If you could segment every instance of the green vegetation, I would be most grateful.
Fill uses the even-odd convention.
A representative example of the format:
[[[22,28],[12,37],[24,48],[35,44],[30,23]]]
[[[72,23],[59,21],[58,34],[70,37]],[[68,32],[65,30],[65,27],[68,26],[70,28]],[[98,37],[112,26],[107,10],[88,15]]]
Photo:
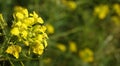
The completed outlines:
[[[4,19],[7,23],[6,23],[2,20],[2,16],[0,16],[0,48],[4,50],[0,50],[0,65],[2,66],[6,66],[10,65],[15,66],[120,66],[120,0],[22,0],[0,0],[0,13],[3,15]],[[36,27],[37,24],[42,26],[45,25],[47,29],[46,30],[45,34],[46,32],[48,36],[48,40],[47,35],[43,44],[44,44],[45,48],[42,45],[42,51],[37,51],[30,52],[31,55],[26,56],[27,53],[29,53],[28,48],[29,47],[25,47],[22,44],[22,48],[24,47],[24,52],[19,48],[21,47],[16,46],[18,51],[16,51],[17,54],[21,54],[19,56],[9,52],[4,52],[7,48],[10,43],[6,42],[3,46],[3,42],[4,42],[10,39],[5,39],[6,37],[4,36],[11,37],[7,34],[12,27],[15,20],[13,16],[14,11],[16,6],[17,9],[19,6],[27,9],[29,13],[37,13],[44,21],[44,25],[40,20],[40,24],[38,19],[37,23],[35,23],[34,28],[36,30],[40,29]],[[22,40],[26,40],[26,35],[28,36],[26,32],[23,32],[19,31],[24,34],[23,35]],[[25,45],[34,44],[35,44],[35,38],[34,40],[31,44],[30,42],[32,41],[25,42]],[[13,34],[18,36],[18,31],[15,30],[15,31],[10,32]],[[3,26],[7,26],[5,25],[8,24],[7,30],[3,30]],[[16,42],[16,40],[14,39],[18,38],[14,36],[11,40],[11,41]],[[30,25],[26,31],[31,30],[31,33],[34,33],[34,31],[32,32]],[[22,16],[20,14],[16,17],[21,20]],[[32,35],[33,38],[39,35]],[[43,30],[43,34],[45,30],[45,28],[44,27]],[[44,52],[43,53],[43,48],[44,48]],[[28,22],[32,22],[30,21],[28,20]],[[36,50],[36,48],[32,49]],[[36,42],[39,43],[39,41]]]

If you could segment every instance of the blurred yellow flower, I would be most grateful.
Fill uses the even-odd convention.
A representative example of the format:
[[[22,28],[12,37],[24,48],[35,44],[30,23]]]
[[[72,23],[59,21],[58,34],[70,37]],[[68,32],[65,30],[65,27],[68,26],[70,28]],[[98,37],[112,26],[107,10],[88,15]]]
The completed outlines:
[[[62,0],[63,4],[67,6],[69,9],[74,10],[78,7],[77,6],[76,2],[72,1]]]
[[[46,64],[48,64],[53,60],[50,58],[46,58],[44,60],[43,58],[43,62]]]
[[[47,30],[47,31],[49,34],[53,34],[54,32],[54,27],[50,24],[46,24]]]
[[[111,20],[112,20],[115,25],[116,26],[120,26],[120,20],[119,16],[112,16]]]
[[[77,50],[76,43],[72,41],[70,41],[69,44],[69,50],[72,52],[77,52]]]
[[[8,47],[6,51],[7,53],[12,55],[18,59],[19,58],[19,54],[21,51],[21,47],[18,45],[12,45]]]
[[[75,10],[77,6],[77,4],[73,1],[67,1],[67,4],[66,4],[71,10]]]
[[[66,46],[63,44],[57,44],[57,48],[63,52],[67,51],[66,50]]]
[[[109,13],[109,9],[108,5],[98,5],[100,6],[96,6],[94,9],[94,15],[99,17],[99,19],[104,19],[107,15]]]
[[[17,36],[19,36],[19,32],[20,33],[18,28],[17,27],[13,27],[15,28],[11,29],[11,34]]]
[[[94,58],[93,51],[88,48],[83,49],[85,50],[79,51],[79,55],[84,62],[93,62],[94,60]]]
[[[113,8],[120,17],[120,4],[115,4],[114,3]]]

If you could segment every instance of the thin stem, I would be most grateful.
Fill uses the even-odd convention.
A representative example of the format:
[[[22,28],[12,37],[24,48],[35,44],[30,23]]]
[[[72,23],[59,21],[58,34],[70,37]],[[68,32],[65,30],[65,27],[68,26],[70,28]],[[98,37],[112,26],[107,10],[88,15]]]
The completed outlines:
[[[0,25],[2,29],[3,33],[4,36],[5,34],[5,38],[3,43],[1,47],[1,54],[3,50],[5,45],[9,43],[11,37],[9,31],[7,24],[6,20],[5,22],[2,16],[2,14],[0,14]]]
[[[14,66],[13,62],[11,61],[9,57],[8,56],[9,63],[10,61],[11,66]]]
[[[21,65],[24,66],[23,62],[21,61],[20,60]]]
[[[81,27],[77,27],[73,29],[66,32],[63,32],[53,36],[51,36],[51,39],[56,39],[62,36],[64,36],[64,37],[69,35],[69,34],[77,32],[82,30],[82,28]]]

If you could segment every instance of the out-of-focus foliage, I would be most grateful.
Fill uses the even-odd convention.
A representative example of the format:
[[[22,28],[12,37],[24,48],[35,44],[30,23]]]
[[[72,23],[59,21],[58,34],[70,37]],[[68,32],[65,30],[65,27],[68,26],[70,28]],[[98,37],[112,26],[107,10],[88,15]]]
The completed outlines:
[[[0,11],[4,16],[10,27],[13,19],[12,15],[13,11],[12,11],[15,6],[21,6],[26,8],[30,11],[34,11],[33,10],[41,16],[45,22],[45,24],[47,27],[47,32],[49,37],[48,42],[48,46],[45,50],[44,54],[42,55],[40,59],[22,60],[24,65],[27,66],[120,66],[120,0],[28,0],[4,0],[0,0]],[[14,60],[14,64],[18,66],[20,65],[20,61],[19,63],[17,59],[15,62]],[[1,64],[3,64],[3,61],[1,61]],[[7,60],[5,63],[7,64]],[[1,38],[3,38],[2,35]]]

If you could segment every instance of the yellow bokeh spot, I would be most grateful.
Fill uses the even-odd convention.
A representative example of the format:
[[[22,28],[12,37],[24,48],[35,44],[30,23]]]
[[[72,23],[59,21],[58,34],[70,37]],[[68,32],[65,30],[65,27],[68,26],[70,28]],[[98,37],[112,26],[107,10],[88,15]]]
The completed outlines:
[[[76,2],[72,1],[62,0],[62,3],[71,10],[75,10],[77,7],[77,6]]]
[[[66,50],[66,46],[63,44],[57,44],[57,48],[63,52],[67,51]]]
[[[47,30],[47,31],[49,34],[53,34],[54,32],[54,27],[50,24],[46,24]]]
[[[77,4],[73,1],[67,1],[66,4],[71,10],[75,10],[77,8]]]
[[[114,3],[113,8],[118,15],[120,16],[120,4],[115,4]]]
[[[93,51],[88,48],[83,49],[85,50],[79,51],[79,55],[84,62],[93,62],[94,60],[94,56],[93,58],[94,54],[93,56]]]
[[[109,13],[109,9],[108,5],[98,5],[100,6],[96,6],[94,9],[94,15],[98,16],[99,19],[104,19],[107,15]]]
[[[77,47],[75,42],[71,41],[69,43],[69,50],[72,52],[77,52]]]

